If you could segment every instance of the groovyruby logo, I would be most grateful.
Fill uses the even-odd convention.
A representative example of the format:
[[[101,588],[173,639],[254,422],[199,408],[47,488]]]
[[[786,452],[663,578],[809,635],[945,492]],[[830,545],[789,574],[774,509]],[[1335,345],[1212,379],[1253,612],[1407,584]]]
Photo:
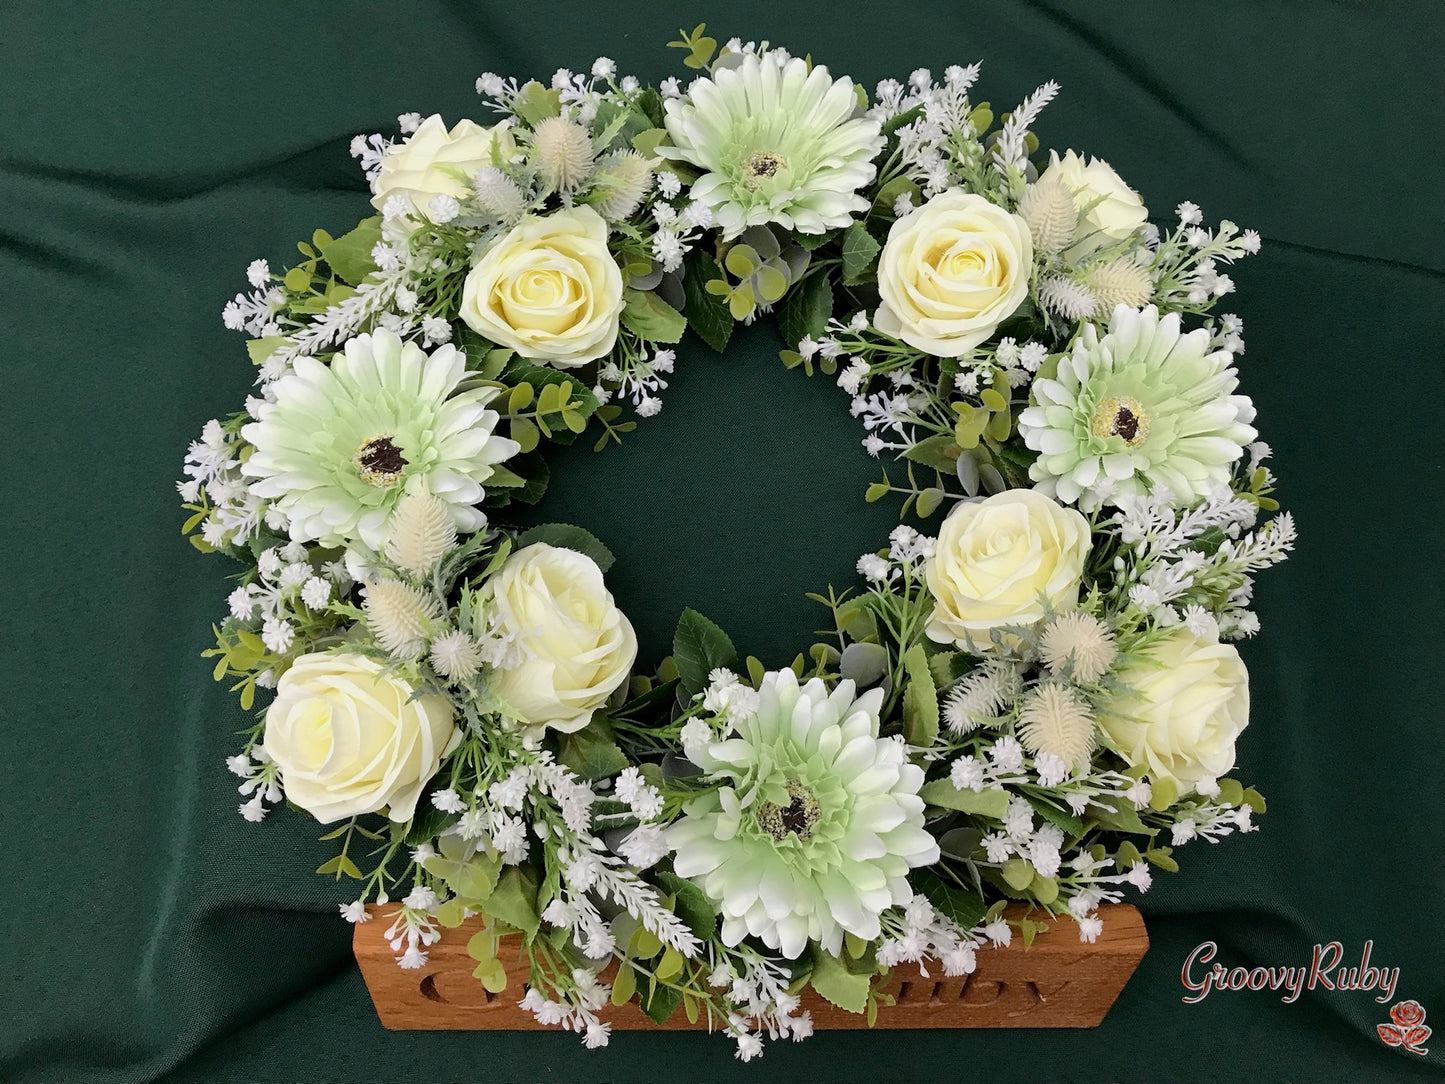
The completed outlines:
[[[1377,1025],[1378,1036],[1389,1046],[1398,1047],[1423,1056],[1429,1051],[1424,1045],[1433,1030],[1425,1024],[1426,1010],[1414,999],[1397,1003],[1389,1009],[1391,1023]]]

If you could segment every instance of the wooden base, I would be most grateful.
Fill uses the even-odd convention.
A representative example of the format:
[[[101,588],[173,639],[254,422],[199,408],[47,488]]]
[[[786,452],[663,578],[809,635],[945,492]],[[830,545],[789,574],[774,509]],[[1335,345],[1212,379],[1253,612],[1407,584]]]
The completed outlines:
[[[1013,1027],[1018,1028],[1081,1028],[1098,1026],[1149,947],[1141,914],[1131,905],[1107,905],[1098,910],[1104,930],[1094,944],[1081,943],[1072,919],[1055,920],[1026,950],[1017,939],[1009,948],[982,947],[974,974],[949,978],[936,965],[926,977],[913,963],[894,967],[884,989],[898,998],[896,1005],[880,1009],[875,1027],[888,1029]],[[382,1024],[392,1030],[536,1030],[542,1027],[518,1003],[526,988],[529,970],[518,939],[504,940],[500,955],[507,969],[508,985],[500,994],[489,994],[472,974],[475,964],[466,951],[468,939],[482,926],[479,919],[450,930],[430,948],[428,962],[418,970],[401,970],[384,935],[393,907],[371,905],[372,921],[355,925],[354,951]],[[818,1030],[867,1028],[866,1018],[837,1008],[809,989],[801,997]],[[604,1009],[599,1016],[618,1031],[657,1028],[633,1003]],[[706,1027],[706,1014],[693,1026],[679,1010],[662,1026],[668,1030]]]

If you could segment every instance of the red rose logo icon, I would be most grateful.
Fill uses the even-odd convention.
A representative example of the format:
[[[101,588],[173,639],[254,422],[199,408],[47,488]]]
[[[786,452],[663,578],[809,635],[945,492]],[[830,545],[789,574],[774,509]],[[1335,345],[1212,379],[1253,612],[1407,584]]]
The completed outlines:
[[[1411,1000],[1398,1003],[1390,1008],[1391,1024],[1378,1024],[1377,1031],[1381,1040],[1390,1046],[1397,1046],[1424,1056],[1428,1051],[1423,1045],[1433,1030],[1423,1024],[1427,1013],[1418,1002]]]

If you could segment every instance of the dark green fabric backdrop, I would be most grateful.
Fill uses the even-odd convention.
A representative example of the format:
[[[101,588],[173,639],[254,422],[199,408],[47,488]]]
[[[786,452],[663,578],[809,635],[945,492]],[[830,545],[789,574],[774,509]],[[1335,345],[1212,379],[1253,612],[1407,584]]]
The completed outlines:
[[[1440,396],[1445,223],[1439,66],[1445,32],[1439,3],[1109,3],[1022,2],[636,3],[33,3],[0,5],[0,307],[3,470],[3,843],[0,1080],[29,1082],[607,1079],[898,1080],[1440,1080],[1445,1030],[1426,1059],[1385,1049],[1374,1033],[1386,1010],[1367,994],[1318,990],[1292,1005],[1269,993],[1219,993],[1185,1006],[1179,968],[1194,945],[1215,939],[1229,964],[1305,965],[1315,942],[1335,940],[1402,970],[1397,997],[1418,999],[1445,1029],[1445,876],[1441,855],[1442,470]],[[724,1041],[689,1035],[625,1035],[595,1055],[567,1035],[388,1034],[379,1027],[349,953],[340,888],[310,874],[326,852],[299,815],[243,824],[223,764],[242,716],[199,657],[226,592],[223,561],[200,558],[181,538],[173,483],[185,445],[208,417],[237,408],[252,376],[240,336],[222,330],[218,312],[257,255],[280,265],[314,227],[342,230],[366,209],[348,138],[393,126],[397,112],[474,110],[473,78],[483,70],[541,75],[606,54],[646,80],[672,72],[671,31],[707,17],[721,36],[769,37],[864,81],[984,58],[983,95],[1003,109],[1050,76],[1065,88],[1038,126],[1045,143],[1099,153],[1140,189],[1160,220],[1183,198],[1262,231],[1265,249],[1236,273],[1249,348],[1240,365],[1303,540],[1295,558],[1260,584],[1264,635],[1245,646],[1257,705],[1240,761],[1273,803],[1259,833],[1215,847],[1198,842],[1143,901],[1154,945],[1108,1020],[1094,1033],[825,1034],[743,1068]],[[760,325],[723,359],[685,348],[664,412],[619,452],[567,455],[548,512],[589,526],[620,553],[614,586],[654,658],[684,603],[711,613],[747,649],[777,663],[792,655],[816,620],[801,592],[850,579],[853,560],[891,527],[893,509],[860,501],[872,471],[838,389],[778,367],[776,332]]]

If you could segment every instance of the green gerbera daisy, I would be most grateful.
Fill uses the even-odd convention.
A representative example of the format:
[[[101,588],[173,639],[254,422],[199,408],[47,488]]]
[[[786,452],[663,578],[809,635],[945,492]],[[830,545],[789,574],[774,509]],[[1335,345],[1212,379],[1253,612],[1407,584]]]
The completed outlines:
[[[296,359],[294,370],[271,385],[276,399],[241,434],[256,448],[242,468],[254,493],[270,500],[288,519],[291,538],[347,546],[359,543],[377,552],[386,544],[392,511],[405,494],[428,492],[445,503],[457,531],[479,531],[487,517],[478,507],[495,466],[520,450],[516,442],[494,434],[500,415],[485,406],[498,392],[490,387],[453,394],[465,373],[465,356],[449,344],[430,354],[386,330],[351,338],[329,366],[309,356]]]
[[[760,56],[748,53],[733,67],[714,70],[712,77],[695,80],[685,97],[667,101],[666,127],[671,143],[657,148],[661,156],[686,161],[706,172],[691,188],[691,198],[709,207],[726,238],[735,237],[749,226],[776,223],[806,235],[849,225],[853,215],[867,212],[868,202],[856,193],[876,175],[872,160],[884,145],[879,123],[861,115],[855,84],[847,78],[833,79],[825,67],[773,53]]]
[[[842,680],[831,694],[816,677],[800,687],[792,669],[766,675],[752,713],[732,712],[736,735],[689,751],[690,758],[724,786],[693,799],[668,834],[678,875],[693,878],[721,911],[723,940],[732,946],[751,934],[789,958],[799,957],[811,939],[837,955],[845,932],[871,941],[880,936],[880,913],[912,899],[907,870],[939,860],[938,842],[924,829],[923,770],[909,762],[903,740],[878,737],[882,690],[873,690],[855,699],[853,681]]]
[[[1202,328],[1182,334],[1179,313],[1160,316],[1154,305],[1138,310],[1120,305],[1114,311],[1106,334],[1087,323],[1052,379],[1040,378],[1032,386],[1032,405],[1019,414],[1018,428],[1028,447],[1040,453],[1029,472],[1038,490],[1065,503],[1076,503],[1087,511],[1165,486],[1179,504],[1190,504],[1228,485],[1232,466],[1258,434],[1250,424],[1256,414],[1250,398],[1233,394],[1238,382],[1230,352],[1210,349],[1210,333]]]

